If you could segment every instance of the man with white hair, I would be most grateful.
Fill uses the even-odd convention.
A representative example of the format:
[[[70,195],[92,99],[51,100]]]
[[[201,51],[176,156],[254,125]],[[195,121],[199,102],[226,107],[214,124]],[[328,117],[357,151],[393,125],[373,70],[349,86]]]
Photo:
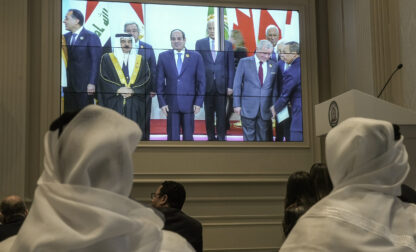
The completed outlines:
[[[241,59],[238,65],[235,76],[233,88],[234,92],[234,100],[233,102],[234,112],[241,116],[241,120],[243,129],[243,137],[244,141],[269,141],[271,138],[272,126],[271,122],[272,114],[269,108],[275,101],[277,94],[276,84],[277,78],[277,63],[270,59],[273,47],[272,43],[267,40],[262,40],[258,42],[255,55]]]
[[[274,25],[269,25],[266,29],[266,39],[271,42],[273,46],[273,50],[271,56],[271,60],[275,61],[275,62],[279,61],[279,57],[277,53],[277,45],[279,40],[280,34],[278,27]]]
[[[410,170],[406,148],[403,143],[403,137],[394,128],[390,122],[363,118],[349,118],[331,130],[326,137],[326,155],[329,172],[333,186],[333,190],[329,195],[322,199],[302,216],[288,237],[280,250],[281,252],[314,251],[376,251],[405,252],[416,251],[416,205],[402,202],[398,197],[401,193],[401,185],[406,178]]]
[[[137,54],[137,50],[132,50],[134,42],[134,37],[130,34],[123,34],[116,34],[114,52],[105,54],[102,57],[100,66],[98,88],[98,96],[103,106],[113,109],[121,114],[134,121],[143,129],[145,129],[146,103],[146,95],[150,88],[150,71],[147,62],[143,56]]]

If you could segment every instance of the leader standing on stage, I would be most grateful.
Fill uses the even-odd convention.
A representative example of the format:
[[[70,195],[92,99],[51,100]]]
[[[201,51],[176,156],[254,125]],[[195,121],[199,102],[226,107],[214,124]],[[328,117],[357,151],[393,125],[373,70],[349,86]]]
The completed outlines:
[[[270,141],[272,132],[271,128],[272,126],[271,119],[273,115],[269,109],[276,98],[277,90],[276,86],[277,70],[277,63],[269,59],[272,53],[273,44],[267,40],[262,40],[258,42],[255,55],[241,59],[238,65],[235,76],[233,88],[234,94],[234,112],[240,115],[243,129],[243,137],[244,141]]]
[[[175,141],[179,141],[181,128],[183,135],[183,140],[188,141],[193,141],[194,125],[194,120],[195,114],[199,113],[201,107],[203,103],[205,92],[205,70],[202,58],[199,53],[185,49],[186,38],[184,32],[178,28],[171,31],[170,37],[172,49],[159,54],[157,69],[157,96],[162,113],[167,116],[167,130],[168,140]]]
[[[206,130],[209,142],[216,140],[221,141],[225,141],[226,129],[226,111],[227,95],[232,95],[232,89],[234,73],[234,54],[231,42],[224,40],[224,50],[219,50],[219,41],[215,36],[215,20],[210,20],[207,24],[207,29],[208,37],[197,41],[194,49],[199,52],[203,59],[205,67],[206,85],[206,91],[204,100],[205,118]],[[217,132],[217,138],[215,135]]]
[[[134,121],[143,129],[145,125],[146,95],[150,88],[150,70],[146,60],[142,55],[137,54],[137,50],[133,49],[134,39],[131,34],[117,34],[115,40],[116,44],[114,48],[114,52],[104,54],[101,60],[98,87],[98,94],[103,106],[114,110]]]
[[[76,111],[88,105],[94,103],[95,84],[97,76],[102,49],[99,37],[94,33],[88,30],[83,27],[84,21],[84,16],[78,9],[70,9],[67,13],[63,22],[68,33],[64,34],[66,44],[68,45],[67,85],[64,89],[64,111],[67,112]]]

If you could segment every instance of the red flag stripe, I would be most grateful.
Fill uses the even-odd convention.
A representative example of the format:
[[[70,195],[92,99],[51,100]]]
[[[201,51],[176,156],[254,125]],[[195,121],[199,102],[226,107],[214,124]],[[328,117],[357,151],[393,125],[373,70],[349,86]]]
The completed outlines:
[[[83,23],[86,23],[88,19],[98,4],[100,2],[96,1],[87,1],[86,11],[85,18],[85,22]]]
[[[256,43],[255,36],[253,18],[252,11],[250,8],[250,16],[248,16],[241,11],[237,8],[236,9],[237,24],[233,24],[233,29],[238,30],[240,31],[245,43],[248,52],[248,56],[249,56],[253,55],[256,47]]]
[[[270,25],[275,25],[277,28],[279,32],[279,37],[278,39],[280,40],[282,36],[280,27],[277,24],[273,18],[267,10],[261,10],[260,17],[259,31],[258,36],[258,40],[261,40],[266,39],[266,28]]]
[[[287,11],[286,18],[286,24],[289,25],[291,24],[292,15],[292,11]]]
[[[144,24],[143,11],[142,4],[136,3],[130,3],[130,4],[134,10],[137,14],[142,23]]]

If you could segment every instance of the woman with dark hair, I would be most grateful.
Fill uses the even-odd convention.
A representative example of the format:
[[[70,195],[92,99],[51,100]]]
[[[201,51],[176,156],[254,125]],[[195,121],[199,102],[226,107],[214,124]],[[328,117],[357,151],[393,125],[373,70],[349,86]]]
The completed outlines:
[[[287,184],[285,203],[285,209],[289,207],[289,206],[293,204],[302,205],[309,207],[313,205],[317,200],[316,194],[313,185],[311,178],[308,172],[302,171],[297,171],[290,175]]]
[[[331,192],[333,187],[326,164],[322,163],[314,163],[310,169],[310,174],[312,182],[316,192],[317,200],[320,200]]]
[[[297,171],[290,175],[287,184],[285,203],[284,207],[285,207],[283,222],[283,231],[286,238],[290,231],[295,225],[298,219],[313,205],[317,202],[317,198],[313,184],[309,173],[304,171]]]

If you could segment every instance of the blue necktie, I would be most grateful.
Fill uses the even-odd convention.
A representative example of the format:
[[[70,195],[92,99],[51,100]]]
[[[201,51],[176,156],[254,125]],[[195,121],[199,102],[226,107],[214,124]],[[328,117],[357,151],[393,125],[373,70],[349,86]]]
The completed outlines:
[[[276,58],[276,54],[274,50],[273,49],[272,56],[272,60],[277,61]]]
[[[74,45],[76,38],[77,33],[76,35],[76,33],[72,33],[70,44],[71,46]]]
[[[214,62],[216,58],[215,44],[215,41],[214,40],[210,40],[212,41],[211,46],[211,52],[213,60]]]
[[[129,75],[128,64],[126,65],[123,61],[122,70],[125,76],[127,83],[129,83]]]
[[[177,53],[178,57],[177,62],[177,67],[178,75],[179,75],[181,71],[182,63],[181,54],[183,53]]]

